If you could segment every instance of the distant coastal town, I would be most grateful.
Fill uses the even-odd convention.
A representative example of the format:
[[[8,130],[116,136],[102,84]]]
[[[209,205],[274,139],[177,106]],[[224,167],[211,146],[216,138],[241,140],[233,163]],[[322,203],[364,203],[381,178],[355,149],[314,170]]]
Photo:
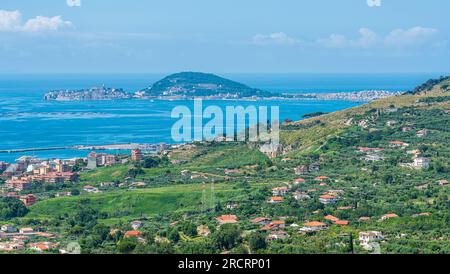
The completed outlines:
[[[103,87],[95,87],[84,90],[62,90],[49,92],[44,95],[44,99],[48,101],[78,101],[101,100],[124,100],[128,99],[151,100],[191,100],[195,99],[210,100],[339,100],[365,102],[381,99],[393,96],[403,95],[404,91],[371,90],[367,90],[354,92],[315,93],[284,93],[270,97],[259,97],[255,96],[249,97],[240,97],[236,94],[228,93],[206,96],[174,95],[152,96],[146,95],[143,91],[138,91],[134,93],[126,93],[121,89]]]

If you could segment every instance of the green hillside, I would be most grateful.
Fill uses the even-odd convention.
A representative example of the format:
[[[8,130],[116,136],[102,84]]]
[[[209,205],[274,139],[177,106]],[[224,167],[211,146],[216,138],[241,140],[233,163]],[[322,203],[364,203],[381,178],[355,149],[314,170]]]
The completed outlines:
[[[71,187],[81,190],[81,196],[61,198],[45,198],[30,208],[30,213],[15,222],[47,227],[49,231],[57,232],[61,240],[78,239],[86,253],[124,253],[123,236],[99,236],[99,226],[105,229],[130,230],[129,220],[142,219],[145,243],[134,243],[127,253],[220,253],[225,251],[233,253],[371,253],[359,245],[359,233],[363,231],[381,231],[386,239],[380,243],[380,253],[439,253],[450,254],[450,189],[448,185],[450,170],[450,93],[448,89],[449,79],[440,79],[431,87],[426,85],[415,92],[372,102],[362,106],[282,125],[282,142],[286,153],[270,160],[259,151],[257,144],[232,142],[220,143],[197,143],[174,150],[156,166],[145,168],[145,161],[97,169],[81,173],[81,182]],[[255,238],[264,238],[274,231],[262,231],[260,226],[249,222],[257,216],[286,221],[286,239],[268,241],[261,247],[254,247]],[[314,233],[302,233],[298,230],[308,221],[324,222],[329,229]],[[291,185],[280,204],[268,203],[273,195],[271,188]],[[236,215],[236,224],[218,228],[217,215]],[[81,187],[88,184],[99,187],[102,193],[86,194]],[[336,203],[323,204],[320,199],[324,194],[336,196]],[[120,186],[100,188],[101,182],[123,182]],[[327,214],[349,223],[339,225],[326,218]],[[412,166],[417,157],[427,161],[427,165]],[[302,174],[294,173],[298,168],[307,166],[307,170]],[[136,182],[145,182],[139,190],[131,185]],[[196,230],[199,226],[210,232],[203,235]],[[300,177],[305,181],[295,185],[291,183]],[[387,220],[381,220],[387,214],[398,216]],[[296,201],[294,193],[305,197]],[[318,169],[310,169],[313,163]]]
[[[148,96],[187,96],[191,97],[200,96],[213,96],[221,94],[236,94],[239,98],[256,96],[261,97],[267,97],[274,96],[270,92],[259,90],[237,82],[229,80],[213,74],[194,72],[182,72],[180,73],[172,74],[155,83],[149,88],[144,90]]]
[[[69,212],[75,212],[80,206],[80,204],[87,203],[93,208],[105,214],[105,219],[121,219],[130,220],[141,217],[180,211],[185,212],[197,210],[201,205],[201,199],[203,188],[210,192],[209,188],[205,188],[201,185],[196,184],[194,185],[179,185],[156,188],[133,190],[114,191],[96,194],[65,198],[57,198],[48,200],[41,202],[30,208],[31,212],[26,218],[34,218],[43,219],[61,216]],[[221,185],[214,185],[218,201],[237,194],[233,190],[231,185],[219,184]]]

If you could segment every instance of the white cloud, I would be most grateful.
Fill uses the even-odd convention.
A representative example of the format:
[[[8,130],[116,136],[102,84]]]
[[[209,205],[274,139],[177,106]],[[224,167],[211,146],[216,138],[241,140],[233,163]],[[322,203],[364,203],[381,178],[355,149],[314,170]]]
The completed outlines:
[[[266,35],[262,34],[258,34],[253,37],[253,43],[259,45],[293,45],[299,42],[299,41],[293,38],[282,32],[277,32],[279,33],[274,33]]]
[[[16,30],[21,23],[21,13],[18,11],[12,11],[0,10],[0,31],[12,31]]]
[[[380,7],[382,5],[382,1],[380,0],[368,0],[366,1],[368,6],[371,7]]]
[[[359,31],[359,37],[355,39],[348,39],[346,36],[338,34],[331,34],[328,38],[322,39],[317,39],[316,44],[323,47],[336,48],[346,48],[350,47],[361,48],[368,48],[372,46],[377,43],[378,39],[378,35],[373,31],[367,28],[361,28]]]
[[[389,35],[387,35],[384,41],[385,45],[389,47],[397,47],[418,46],[423,45],[427,43],[435,40],[437,35],[440,32],[436,29],[432,28],[428,28],[417,26],[407,30],[401,29],[396,29],[392,31]]]
[[[64,28],[71,27],[73,26],[71,22],[69,21],[63,21],[61,17],[62,16],[56,16],[49,18],[50,17],[36,16],[38,17],[28,20],[22,27],[23,31],[34,32],[50,30],[55,31]]]
[[[30,19],[23,23],[22,18],[20,11],[12,11],[0,10],[0,32],[30,32],[51,31],[55,31],[74,26],[70,21],[64,21],[61,16],[47,17],[43,16],[39,16]]]
[[[67,5],[70,7],[80,7],[81,5],[81,0],[66,0]]]

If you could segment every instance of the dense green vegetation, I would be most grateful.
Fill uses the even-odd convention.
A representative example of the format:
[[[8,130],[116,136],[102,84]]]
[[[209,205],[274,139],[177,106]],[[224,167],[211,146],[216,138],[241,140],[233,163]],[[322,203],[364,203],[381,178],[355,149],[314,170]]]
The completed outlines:
[[[10,220],[11,219],[24,216],[28,213],[28,209],[24,206],[22,202],[16,199],[7,197],[3,197],[5,198],[0,198],[0,221]]]
[[[84,253],[182,253],[186,254],[237,253],[369,253],[358,244],[359,233],[363,231],[381,231],[385,238],[380,244],[380,253],[450,253],[450,189],[445,182],[450,172],[450,108],[444,78],[432,85],[426,84],[415,93],[377,101],[357,108],[312,118],[301,122],[288,122],[282,126],[282,139],[285,153],[271,160],[258,150],[258,144],[233,142],[219,143],[195,143],[170,152],[168,156],[149,157],[141,161],[82,173],[79,183],[69,186],[60,186],[78,195],[72,197],[44,199],[30,208],[28,213],[15,209],[4,218],[18,224],[45,227],[58,234],[62,243],[78,241]],[[268,240],[271,231],[261,230],[262,226],[249,221],[258,217],[285,221],[286,239]],[[297,185],[290,184],[289,192],[281,203],[275,204],[268,203],[274,187],[286,186],[300,177],[305,180]],[[328,229],[313,233],[301,233],[298,228],[308,221],[319,221],[327,224]],[[412,163],[415,154],[429,160],[429,168],[411,168],[408,164]],[[218,225],[217,216],[234,214],[237,219],[235,224]],[[143,222],[137,237],[127,237],[125,233],[131,230],[130,221]],[[336,203],[322,204],[318,198],[325,193],[332,193],[338,198]],[[318,165],[320,170],[309,170],[301,175],[295,173],[296,167]],[[349,225],[337,225],[324,217],[328,215],[347,221]],[[99,187],[101,193],[89,194],[81,189],[87,185]],[[399,217],[381,221],[382,215],[394,213]],[[306,195],[305,199],[296,200],[293,196],[294,191]],[[49,190],[41,187],[33,189],[47,196]],[[392,146],[393,140],[405,143],[404,147]],[[107,182],[117,182],[113,187],[101,186]],[[138,188],[132,184],[142,182]],[[328,177],[318,180],[318,176]]]
[[[254,96],[263,97],[269,97],[274,95],[269,92],[251,88],[243,84],[226,79],[213,74],[200,73],[196,72],[184,72],[170,75],[155,83],[149,88],[145,90],[148,95],[155,96],[159,96],[166,95],[163,93],[173,90],[177,90],[173,95],[202,96],[214,96],[214,95],[231,93],[232,94],[237,94],[241,97],[250,97]]]

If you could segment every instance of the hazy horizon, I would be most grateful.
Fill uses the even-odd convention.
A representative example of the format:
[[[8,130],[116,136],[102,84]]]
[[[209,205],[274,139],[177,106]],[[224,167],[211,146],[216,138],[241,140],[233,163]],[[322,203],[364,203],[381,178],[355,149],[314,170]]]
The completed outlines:
[[[449,30],[450,20],[446,13],[450,8],[450,2],[434,0],[424,2],[403,0],[391,1],[386,0],[376,1],[359,0],[337,1],[326,0],[308,1],[289,0],[279,1],[234,0],[210,2],[206,0],[186,1],[175,0],[155,1],[136,0],[132,2],[96,0],[45,0],[33,2],[22,0],[4,0],[0,5],[0,73],[133,73],[170,73],[182,71],[196,71],[226,74],[249,73],[263,74],[344,73],[447,73],[450,59]]]

